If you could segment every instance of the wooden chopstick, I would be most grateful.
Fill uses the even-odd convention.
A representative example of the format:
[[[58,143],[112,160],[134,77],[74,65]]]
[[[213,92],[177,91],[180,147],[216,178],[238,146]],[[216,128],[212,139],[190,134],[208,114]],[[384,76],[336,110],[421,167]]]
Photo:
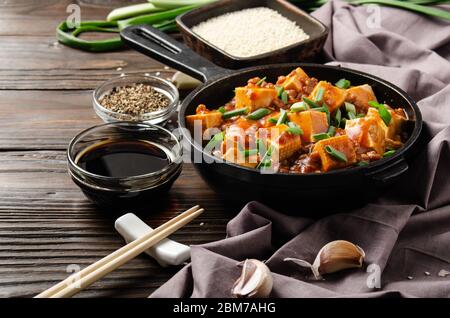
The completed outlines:
[[[205,211],[196,206],[170,220],[144,236],[126,245],[79,272],[70,276],[66,279],[57,284],[36,296],[36,298],[53,298],[68,297],[72,296],[109,273],[127,262],[168,236],[194,219]]]

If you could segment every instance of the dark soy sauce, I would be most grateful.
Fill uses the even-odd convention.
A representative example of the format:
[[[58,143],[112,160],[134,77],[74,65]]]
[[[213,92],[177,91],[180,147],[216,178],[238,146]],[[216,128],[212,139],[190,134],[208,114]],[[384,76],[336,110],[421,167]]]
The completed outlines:
[[[91,173],[102,176],[119,178],[123,178],[148,174],[159,171],[171,163],[171,159],[168,155],[168,151],[158,145],[148,142],[139,140],[135,141],[116,141],[104,142],[95,144],[85,150],[78,158],[77,163],[81,168]]]

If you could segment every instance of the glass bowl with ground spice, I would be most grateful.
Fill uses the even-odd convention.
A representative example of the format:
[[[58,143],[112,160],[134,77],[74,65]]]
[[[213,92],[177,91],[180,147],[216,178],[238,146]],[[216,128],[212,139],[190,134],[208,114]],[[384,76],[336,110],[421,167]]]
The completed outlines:
[[[178,106],[179,100],[179,94],[177,88],[170,82],[164,79],[150,75],[123,74],[123,75],[111,79],[105,82],[94,91],[93,98],[93,107],[98,116],[106,122],[126,121],[139,122],[143,122],[151,124],[164,124],[171,116]]]

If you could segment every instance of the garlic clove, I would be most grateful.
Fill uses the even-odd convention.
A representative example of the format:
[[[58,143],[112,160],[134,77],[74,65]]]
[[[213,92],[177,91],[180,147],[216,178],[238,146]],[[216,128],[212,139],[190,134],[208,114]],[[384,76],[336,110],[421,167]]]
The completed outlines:
[[[342,240],[334,241],[327,244],[322,248],[313,264],[313,267],[317,268],[320,274],[333,273],[344,269],[353,268],[361,268],[365,257],[365,252],[358,246],[350,242]]]
[[[365,256],[365,253],[362,248],[348,241],[342,240],[339,240],[330,242],[321,248],[321,249],[317,255],[313,264],[311,264],[307,261],[294,258],[285,258],[284,261],[292,261],[303,267],[310,268],[314,276],[317,280],[322,279],[322,274],[327,274],[350,268],[361,268],[363,264]]]
[[[273,280],[272,275],[268,267],[262,262],[258,260],[252,259],[248,259],[243,263],[243,267],[241,275],[234,284],[231,291],[233,296],[240,298],[246,297],[247,298],[265,298],[269,296],[273,286]]]

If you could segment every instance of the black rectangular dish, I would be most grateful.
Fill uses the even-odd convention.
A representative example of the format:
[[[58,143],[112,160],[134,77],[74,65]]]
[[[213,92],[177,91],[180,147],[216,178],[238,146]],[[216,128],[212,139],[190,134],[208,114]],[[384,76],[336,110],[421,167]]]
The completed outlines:
[[[320,53],[322,49],[328,34],[328,29],[321,22],[289,2],[282,0],[223,0],[188,12],[182,15],[177,18],[177,24],[186,44],[197,53],[223,67],[237,69],[249,66],[298,61],[312,61]],[[233,56],[211,44],[192,31],[192,28],[202,22],[214,17],[227,13],[255,7],[267,7],[278,12],[283,16],[295,22],[299,26],[310,36],[309,39],[301,41],[287,47],[263,54],[245,58],[241,58]]]

